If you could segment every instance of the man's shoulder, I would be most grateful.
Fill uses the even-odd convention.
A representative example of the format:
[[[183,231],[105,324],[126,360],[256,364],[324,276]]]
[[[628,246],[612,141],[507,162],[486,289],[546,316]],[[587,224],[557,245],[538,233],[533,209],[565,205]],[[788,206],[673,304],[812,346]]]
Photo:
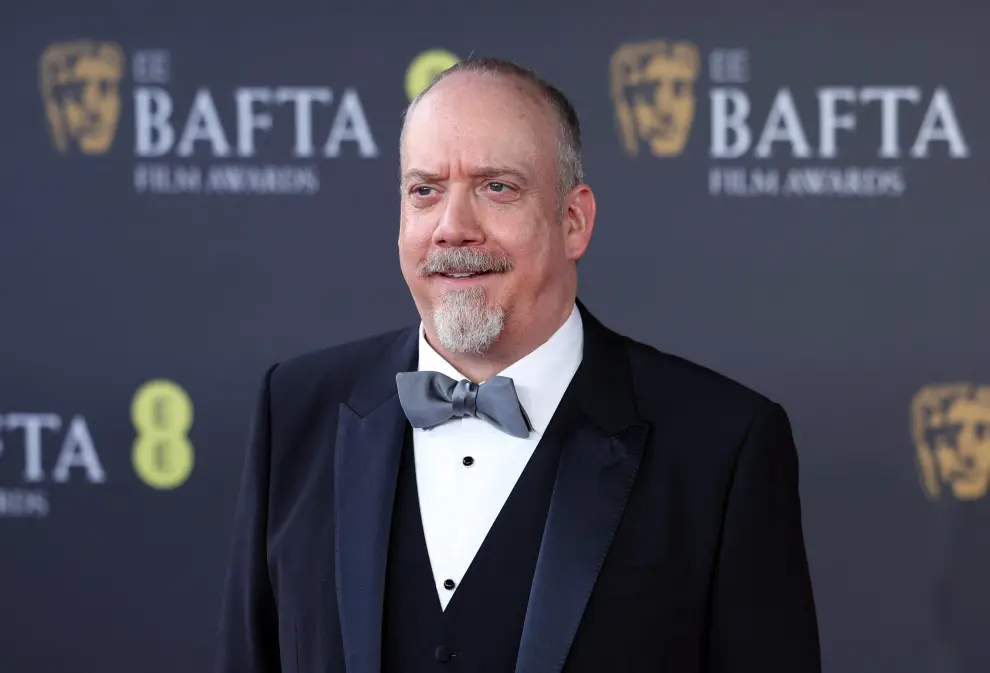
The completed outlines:
[[[401,339],[408,336],[413,327],[408,326],[299,354],[281,361],[271,368],[271,387],[274,393],[288,394],[299,400],[309,395],[319,393],[345,397],[358,379],[373,366]]]
[[[753,387],[699,362],[680,355],[665,351],[651,345],[623,335],[618,335],[627,354],[637,397],[670,407],[678,407],[684,410],[692,409],[722,415],[729,413],[749,418],[775,405],[774,401]]]

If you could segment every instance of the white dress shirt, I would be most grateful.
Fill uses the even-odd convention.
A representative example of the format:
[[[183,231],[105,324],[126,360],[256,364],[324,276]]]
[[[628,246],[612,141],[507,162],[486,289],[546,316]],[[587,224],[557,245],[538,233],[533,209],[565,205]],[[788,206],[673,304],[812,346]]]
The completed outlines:
[[[567,321],[540,347],[498,374],[513,379],[518,396],[533,428],[528,438],[516,438],[480,419],[468,417],[452,420],[428,430],[413,428],[413,437],[417,484],[423,527],[434,578],[441,605],[445,609],[543,435],[581,361],[583,352],[583,325],[576,305]],[[438,354],[427,342],[420,324],[418,370],[437,371],[457,380],[466,378]]]

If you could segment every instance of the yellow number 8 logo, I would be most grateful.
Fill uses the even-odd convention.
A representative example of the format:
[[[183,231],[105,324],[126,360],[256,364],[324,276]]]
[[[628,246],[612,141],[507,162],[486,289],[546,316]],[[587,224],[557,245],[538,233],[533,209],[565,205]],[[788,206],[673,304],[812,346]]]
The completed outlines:
[[[405,81],[406,93],[410,101],[422,92],[432,81],[436,75],[458,63],[460,59],[455,55],[448,51],[440,49],[433,49],[421,53],[412,61],[407,70]]]
[[[166,380],[152,380],[141,386],[134,395],[131,408],[132,422],[138,434],[133,446],[132,460],[135,471],[147,485],[160,489],[171,489],[182,485],[191,473],[194,463],[193,448],[187,436],[193,421],[193,405],[187,393],[174,382]]]

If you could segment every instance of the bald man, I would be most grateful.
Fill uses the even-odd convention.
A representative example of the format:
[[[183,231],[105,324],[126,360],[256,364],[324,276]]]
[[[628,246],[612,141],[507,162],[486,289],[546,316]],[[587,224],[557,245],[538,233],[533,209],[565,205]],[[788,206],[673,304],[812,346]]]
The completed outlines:
[[[610,331],[577,298],[577,263],[589,246],[596,215],[595,197],[583,178],[580,127],[573,107],[557,89],[522,67],[499,59],[470,59],[445,71],[409,107],[401,137],[399,264],[421,318],[417,325],[277,363],[264,375],[243,477],[221,622],[217,673],[409,673],[455,670],[477,673],[819,673],[817,621],[802,532],[797,456],[787,416],[778,404],[722,375]]]

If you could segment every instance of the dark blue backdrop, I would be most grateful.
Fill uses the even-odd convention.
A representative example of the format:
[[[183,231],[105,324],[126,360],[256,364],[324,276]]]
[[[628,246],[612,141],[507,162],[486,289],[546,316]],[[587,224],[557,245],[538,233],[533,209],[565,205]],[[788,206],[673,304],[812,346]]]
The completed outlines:
[[[397,263],[397,141],[407,92],[450,56],[416,57],[430,50],[505,56],[534,67],[571,96],[584,123],[588,180],[598,196],[599,219],[590,253],[581,266],[581,296],[597,315],[622,332],[725,372],[782,402],[791,414],[800,451],[807,537],[828,672],[985,673],[989,670],[990,510],[989,190],[986,8],[910,3],[782,12],[766,0],[692,6],[622,3],[562,13],[552,3],[395,7],[196,6],[184,0],[161,7],[59,1],[4,9],[0,29],[4,81],[0,254],[0,671],[204,672],[209,669],[233,506],[255,386],[268,363],[416,320]]]

